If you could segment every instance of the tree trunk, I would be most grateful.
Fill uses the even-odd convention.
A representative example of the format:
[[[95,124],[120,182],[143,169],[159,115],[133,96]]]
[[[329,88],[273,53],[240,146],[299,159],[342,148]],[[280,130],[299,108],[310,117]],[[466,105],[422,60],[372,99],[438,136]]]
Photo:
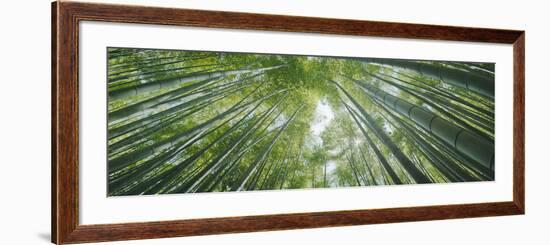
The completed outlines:
[[[370,62],[395,66],[416,71],[433,79],[440,80],[446,83],[468,90],[470,90],[488,97],[494,98],[494,79],[474,73],[432,64],[406,60],[392,59],[382,59],[366,58],[360,60]]]
[[[331,81],[339,87],[359,111],[365,120],[366,124],[386,146],[390,149],[392,153],[399,161],[408,174],[413,178],[416,183],[430,183],[430,180],[421,172],[418,169],[395,144],[386,134],[384,131],[376,122],[352,96],[342,87],[337,82]]]
[[[447,121],[433,113],[389,94],[371,85],[365,84],[362,88],[380,102],[384,104],[393,110],[410,119],[448,144],[458,151],[474,160],[486,168],[492,171],[494,170],[494,144],[488,140],[477,135],[472,132]]]

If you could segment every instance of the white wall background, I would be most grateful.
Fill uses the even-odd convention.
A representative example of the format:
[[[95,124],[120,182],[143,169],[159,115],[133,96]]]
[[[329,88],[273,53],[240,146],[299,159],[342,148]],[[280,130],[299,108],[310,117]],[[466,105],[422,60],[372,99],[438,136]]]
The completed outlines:
[[[289,244],[354,244],[377,243],[395,244],[399,243],[420,244],[544,244],[548,243],[548,221],[550,217],[547,174],[550,170],[547,154],[547,140],[550,135],[547,129],[547,92],[550,88],[546,70],[546,58],[549,54],[550,32],[545,24],[550,21],[544,1],[466,1],[408,1],[404,0],[362,1],[269,0],[261,1],[234,0],[230,1],[200,0],[187,1],[167,0],[163,1],[127,0],[123,2],[174,5],[189,8],[360,19],[517,29],[527,30],[526,57],[526,141],[527,215],[521,216],[499,217],[331,228],[222,235],[111,243],[116,244]],[[0,244],[48,244],[50,223],[50,2],[45,0],[7,1],[0,9],[1,36],[0,41],[0,103],[1,107],[0,134]]]

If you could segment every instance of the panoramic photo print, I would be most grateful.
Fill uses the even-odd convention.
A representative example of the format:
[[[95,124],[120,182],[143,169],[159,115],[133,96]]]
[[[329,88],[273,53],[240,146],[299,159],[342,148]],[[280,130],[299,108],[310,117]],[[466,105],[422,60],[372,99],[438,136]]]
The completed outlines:
[[[389,185],[494,181],[494,171],[494,111],[495,63],[321,56],[120,48],[110,47],[107,51],[107,87],[108,91],[107,126],[108,196],[149,195],[157,194],[355,187]]]

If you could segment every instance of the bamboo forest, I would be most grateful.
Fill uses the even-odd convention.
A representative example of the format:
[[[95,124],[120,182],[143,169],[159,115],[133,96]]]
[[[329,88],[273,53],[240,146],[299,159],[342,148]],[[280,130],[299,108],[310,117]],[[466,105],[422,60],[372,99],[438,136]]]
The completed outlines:
[[[108,196],[116,196],[185,193],[356,187],[388,185],[490,181],[494,180],[494,63],[391,59],[383,58],[335,57],[199,51],[162,50],[111,47],[107,49],[108,130]]]

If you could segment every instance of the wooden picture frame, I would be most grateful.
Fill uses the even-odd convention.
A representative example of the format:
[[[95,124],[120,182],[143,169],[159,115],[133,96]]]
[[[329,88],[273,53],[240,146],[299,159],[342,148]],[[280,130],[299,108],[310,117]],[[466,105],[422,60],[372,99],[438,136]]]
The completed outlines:
[[[524,73],[525,35],[523,31],[382,22],[257,14],[119,5],[114,5],[59,1],[52,4],[52,98],[51,102],[52,108],[52,170],[52,242],[58,244],[127,240],[259,231],[294,229],[386,223],[525,214],[524,187]],[[513,201],[503,202],[374,209],[233,217],[117,224],[83,225],[79,224],[79,86],[78,78],[79,68],[79,21],[97,21],[203,27],[347,35],[492,43],[513,45],[513,94]]]

